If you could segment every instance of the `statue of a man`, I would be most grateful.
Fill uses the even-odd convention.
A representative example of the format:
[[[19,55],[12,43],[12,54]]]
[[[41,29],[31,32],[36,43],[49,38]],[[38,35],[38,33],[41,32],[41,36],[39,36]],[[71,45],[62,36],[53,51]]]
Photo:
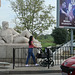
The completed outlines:
[[[0,43],[28,43],[30,35],[31,36],[32,35],[27,29],[22,32],[21,34],[14,30],[15,29],[9,28],[9,23],[7,21],[3,21],[2,24],[2,28],[0,32]],[[39,43],[38,41],[34,39],[34,42],[38,42]]]

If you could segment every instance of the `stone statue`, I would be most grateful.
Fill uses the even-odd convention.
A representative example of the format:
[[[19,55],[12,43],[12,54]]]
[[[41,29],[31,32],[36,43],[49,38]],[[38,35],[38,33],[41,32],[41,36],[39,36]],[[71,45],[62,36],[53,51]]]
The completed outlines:
[[[18,33],[18,32],[11,28],[9,28],[9,23],[7,21],[3,21],[2,24],[2,29],[0,31],[0,44],[9,43],[28,43],[30,35],[31,36],[32,35],[27,29],[22,32],[23,33]],[[40,42],[37,42],[39,41],[34,38],[34,41],[33,39],[34,43],[36,43],[40,44]]]

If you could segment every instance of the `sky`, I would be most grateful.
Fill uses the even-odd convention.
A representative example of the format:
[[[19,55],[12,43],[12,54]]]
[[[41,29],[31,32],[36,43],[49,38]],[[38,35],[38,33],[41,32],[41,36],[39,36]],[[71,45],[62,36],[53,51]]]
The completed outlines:
[[[0,14],[0,24],[2,27],[2,21],[8,21],[9,22],[9,26],[10,28],[14,28],[15,27],[15,23],[14,25],[13,21],[16,15],[15,14],[11,7],[10,3],[8,2],[10,1],[5,0],[1,0]],[[45,0],[45,3],[46,5],[51,4],[53,6],[55,6],[55,12],[54,10],[53,14],[56,20],[56,0]],[[54,27],[50,27],[48,31],[47,29],[44,33],[44,34],[49,33],[51,33],[53,28]]]

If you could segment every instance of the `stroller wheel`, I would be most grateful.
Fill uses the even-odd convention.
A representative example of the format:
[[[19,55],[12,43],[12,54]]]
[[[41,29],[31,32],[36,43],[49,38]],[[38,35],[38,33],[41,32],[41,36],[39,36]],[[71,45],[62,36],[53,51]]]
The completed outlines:
[[[45,67],[47,67],[47,62],[46,61],[42,61],[41,63],[40,61],[40,66]]]
[[[51,67],[55,66],[54,65],[54,61],[51,62]]]
[[[47,64],[46,63],[42,63],[43,68],[44,67],[47,67]]]

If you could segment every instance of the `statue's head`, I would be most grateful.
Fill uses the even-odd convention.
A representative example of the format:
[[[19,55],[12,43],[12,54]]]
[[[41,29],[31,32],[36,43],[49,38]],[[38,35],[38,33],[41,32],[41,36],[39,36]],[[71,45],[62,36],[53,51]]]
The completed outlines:
[[[8,29],[9,25],[10,24],[6,21],[3,21],[2,24],[2,28],[4,29]]]

